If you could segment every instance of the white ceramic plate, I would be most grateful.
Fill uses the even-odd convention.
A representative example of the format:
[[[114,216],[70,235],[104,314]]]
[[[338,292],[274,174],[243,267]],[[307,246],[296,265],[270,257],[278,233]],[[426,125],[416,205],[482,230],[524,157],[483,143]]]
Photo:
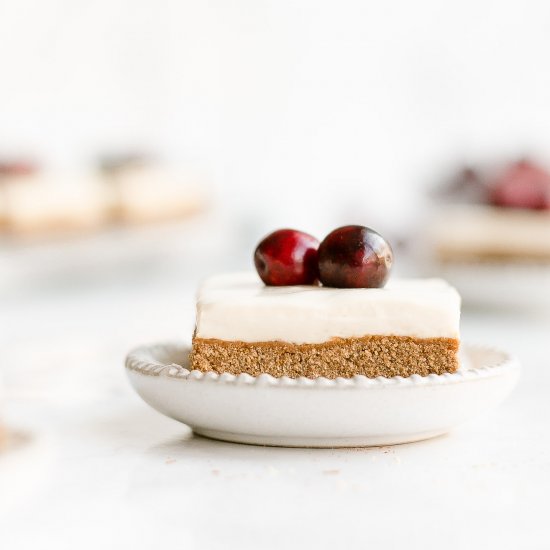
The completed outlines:
[[[518,380],[520,369],[518,362],[504,352],[484,347],[463,347],[461,368],[454,374],[369,379],[363,376],[330,380],[324,378],[306,379],[275,378],[266,374],[258,376],[205,373],[186,369],[189,347],[175,344],[161,344],[137,348],[126,358],[126,368],[131,383],[139,395],[156,410],[191,427],[195,433],[216,439],[243,443],[278,446],[328,447],[387,445],[422,440],[446,433],[457,425],[499,404],[510,392]]]

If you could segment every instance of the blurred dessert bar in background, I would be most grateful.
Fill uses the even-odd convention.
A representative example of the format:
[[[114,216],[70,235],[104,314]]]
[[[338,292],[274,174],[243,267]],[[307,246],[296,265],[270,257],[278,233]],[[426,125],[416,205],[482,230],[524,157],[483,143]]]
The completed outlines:
[[[24,180],[26,176],[31,175],[37,171],[37,165],[26,159],[4,159],[0,158],[0,231],[6,230],[8,223],[8,212],[6,194],[5,190],[7,185],[11,182],[19,178]]]
[[[182,218],[195,214],[205,206],[204,188],[200,177],[192,172],[172,171],[140,155],[127,155],[125,156],[104,158],[101,163],[102,171],[111,189],[111,197],[112,213],[115,219],[124,223],[143,223]]]
[[[550,262],[550,216],[547,212],[516,210],[507,210],[486,206],[471,205],[450,207],[439,214],[433,226],[432,233],[438,259],[444,262],[467,262],[471,261],[510,262]]]
[[[494,176],[484,176],[478,171],[467,169],[437,196],[446,204],[440,204],[430,231],[430,236],[437,259],[442,262],[481,262],[504,263],[531,262],[535,263],[550,262],[550,174],[532,162],[523,159],[500,171]]]
[[[90,174],[75,174],[41,173],[7,177],[2,184],[4,197],[6,229],[13,234],[48,234],[99,229],[107,220],[106,195],[98,178]]]
[[[140,155],[126,155],[105,158],[101,161],[100,170],[72,173],[41,170],[34,162],[15,160],[0,162],[0,230],[11,236],[47,237],[53,235],[90,232],[114,225],[157,222],[186,218],[201,211],[206,206],[203,181],[190,171],[177,171],[169,169]]]

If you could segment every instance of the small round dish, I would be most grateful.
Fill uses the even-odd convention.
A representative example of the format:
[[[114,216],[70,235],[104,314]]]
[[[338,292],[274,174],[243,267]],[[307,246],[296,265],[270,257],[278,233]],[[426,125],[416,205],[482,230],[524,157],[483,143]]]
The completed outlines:
[[[190,426],[195,433],[211,438],[234,442],[263,445],[298,447],[345,447],[389,445],[423,440],[446,433],[459,424],[497,406],[511,391],[517,382],[520,371],[519,363],[505,352],[481,346],[462,346],[461,369],[452,374],[369,379],[363,376],[336,379],[276,378],[266,374],[258,376],[204,373],[187,369],[189,346],[177,344],[158,344],[135,349],[126,357],[126,368],[131,384],[144,401],[163,414]]]

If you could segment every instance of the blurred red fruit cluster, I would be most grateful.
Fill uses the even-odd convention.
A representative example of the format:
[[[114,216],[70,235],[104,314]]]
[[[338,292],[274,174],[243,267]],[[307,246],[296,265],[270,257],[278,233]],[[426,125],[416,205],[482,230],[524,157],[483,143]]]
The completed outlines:
[[[463,202],[486,203],[499,207],[544,210],[550,209],[550,173],[539,165],[529,160],[520,160],[500,170],[496,175],[490,176],[483,175],[482,171],[468,167],[461,171],[438,195]]]

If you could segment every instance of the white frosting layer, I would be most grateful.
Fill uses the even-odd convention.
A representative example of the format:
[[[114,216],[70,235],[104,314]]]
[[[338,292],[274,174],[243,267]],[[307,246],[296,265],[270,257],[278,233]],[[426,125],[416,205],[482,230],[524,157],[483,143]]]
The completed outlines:
[[[321,343],[336,337],[346,338],[370,335],[396,335],[422,338],[439,337],[459,338],[460,297],[455,289],[440,279],[391,280],[384,289],[339,289],[311,286],[268,287],[264,285],[255,272],[225,274],[213,277],[204,282],[198,292],[196,337],[248,342],[279,341],[294,343]]]

